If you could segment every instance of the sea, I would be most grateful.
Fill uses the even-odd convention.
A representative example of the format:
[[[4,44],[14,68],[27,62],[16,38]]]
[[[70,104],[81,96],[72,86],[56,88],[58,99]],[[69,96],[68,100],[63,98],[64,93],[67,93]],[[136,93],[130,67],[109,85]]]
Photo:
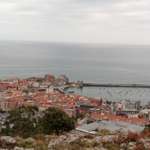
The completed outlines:
[[[114,83],[121,84],[125,83],[138,84],[145,84],[150,85],[150,46],[144,45],[135,45],[95,44],[83,43],[85,44],[66,43],[30,42],[8,41],[0,41],[0,79],[12,78],[17,77],[24,78],[34,76],[42,76],[46,74],[53,74],[57,76],[64,74],[68,76],[71,81],[79,81],[99,83]],[[140,100],[145,103],[150,102],[150,89],[146,89],[122,88],[113,88],[91,87],[86,87],[81,90],[79,89],[74,89],[75,92],[79,94],[91,97],[95,97],[97,98],[102,97],[106,99],[115,101],[128,99],[129,100]]]

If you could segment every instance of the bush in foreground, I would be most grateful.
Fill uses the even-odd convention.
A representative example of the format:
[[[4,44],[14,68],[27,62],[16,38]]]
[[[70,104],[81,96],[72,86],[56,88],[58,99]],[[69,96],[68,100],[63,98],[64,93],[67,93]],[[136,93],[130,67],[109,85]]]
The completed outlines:
[[[6,119],[5,124],[5,129],[2,130],[2,132],[4,135],[17,136],[27,137],[32,135],[36,134],[38,125],[39,124],[38,122],[37,115],[38,111],[39,111],[37,107],[23,107],[25,106],[18,108],[11,111],[9,111],[9,115]]]
[[[5,122],[5,128],[3,129],[1,134],[5,135],[25,137],[31,137],[37,134],[43,134],[41,133],[48,134],[60,134],[64,132],[72,130],[75,126],[75,122],[74,119],[70,118],[66,113],[56,108],[50,108],[40,113],[37,107],[23,107],[25,106],[18,108],[9,112],[9,116],[7,118]]]
[[[75,128],[75,123],[74,119],[70,118],[66,113],[56,108],[51,108],[47,109],[44,113],[44,117],[43,115],[42,122],[43,132],[46,134],[54,133],[57,134],[61,134],[61,133],[69,131]]]

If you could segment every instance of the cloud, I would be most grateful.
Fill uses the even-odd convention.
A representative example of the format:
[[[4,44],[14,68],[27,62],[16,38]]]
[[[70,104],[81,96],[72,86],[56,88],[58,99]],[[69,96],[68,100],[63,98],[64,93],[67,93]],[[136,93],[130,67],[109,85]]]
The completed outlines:
[[[84,42],[102,42],[115,43],[119,42],[136,43],[149,43],[150,27],[150,0],[86,0],[0,0],[0,27],[1,25],[0,31],[5,39],[13,38],[18,39],[26,40],[55,41],[61,41]],[[140,34],[146,36],[144,38],[136,36]]]

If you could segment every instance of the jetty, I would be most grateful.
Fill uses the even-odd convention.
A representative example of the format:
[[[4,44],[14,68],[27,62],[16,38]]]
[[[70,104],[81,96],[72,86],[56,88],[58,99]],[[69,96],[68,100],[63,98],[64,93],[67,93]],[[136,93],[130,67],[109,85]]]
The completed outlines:
[[[106,84],[92,83],[82,83],[82,85],[80,86],[85,87],[114,87],[118,88],[116,87],[121,88],[119,87],[128,88],[150,88],[150,85],[142,84]]]

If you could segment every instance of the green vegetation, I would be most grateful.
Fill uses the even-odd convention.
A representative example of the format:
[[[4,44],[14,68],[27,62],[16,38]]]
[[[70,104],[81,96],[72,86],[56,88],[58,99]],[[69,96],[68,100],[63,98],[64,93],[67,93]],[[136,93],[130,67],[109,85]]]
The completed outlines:
[[[59,110],[59,109],[54,108],[51,108],[47,109],[44,113],[44,115],[42,119],[42,123],[43,131],[45,134],[54,133],[59,134],[64,132],[69,131],[75,128],[75,121],[71,118],[67,116],[65,112]]]
[[[24,107],[16,108],[16,109],[9,112],[9,116],[7,118],[5,122],[5,128],[3,129],[1,134],[5,135],[16,136],[24,137],[24,138],[36,136],[34,135],[38,134],[60,134],[66,131],[69,131],[75,128],[75,123],[74,119],[70,118],[66,113],[56,108],[50,108],[42,112],[39,111],[37,107],[33,107],[31,106],[29,107]]]
[[[6,127],[3,131],[2,129],[2,133],[7,134],[5,135],[17,136],[26,137],[31,136],[35,134],[36,134],[38,127],[39,124],[37,115],[38,111],[39,111],[37,107],[21,107],[19,108],[18,108],[9,112],[9,115],[6,120],[5,125]]]
[[[144,131],[150,132],[150,124],[149,124],[145,126]]]
[[[103,130],[98,131],[98,135],[103,136],[107,135],[111,135],[111,132],[110,131],[106,129],[101,129]]]

